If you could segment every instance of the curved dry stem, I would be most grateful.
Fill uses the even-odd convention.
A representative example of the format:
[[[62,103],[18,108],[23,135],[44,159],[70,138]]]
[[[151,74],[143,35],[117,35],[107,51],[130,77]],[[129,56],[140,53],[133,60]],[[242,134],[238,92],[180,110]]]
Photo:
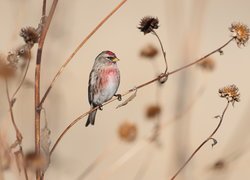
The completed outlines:
[[[10,97],[8,82],[7,78],[6,80],[5,78],[5,83],[6,91],[9,107],[10,114],[12,123],[16,133],[16,140],[13,145],[12,143],[11,149],[17,146],[17,145],[19,146],[19,150],[21,154],[23,159],[24,159],[24,156],[21,144],[22,143],[22,139],[23,139],[22,135],[16,124],[14,117],[13,108],[13,103]],[[28,180],[27,170],[25,165],[23,165],[24,175],[25,175],[25,179]]]
[[[13,101],[16,95],[19,91],[23,84],[26,78],[30,63],[30,59],[28,59],[28,62],[25,70],[24,75],[21,81],[16,90],[13,94],[11,98],[11,101]]]
[[[157,38],[160,44],[162,53],[164,58],[165,64],[165,69],[164,74],[166,74],[168,70],[168,65],[166,57],[166,51],[165,51],[162,43],[160,38],[156,32],[157,31],[152,30],[152,32]]]
[[[10,98],[9,88],[8,81],[9,80],[5,79],[5,84],[7,97],[8,101],[10,114],[12,123],[16,133],[16,137],[18,144],[21,144],[22,140],[22,138],[23,138],[21,133],[17,126],[14,118],[13,107],[13,103]]]
[[[139,85],[134,88],[133,88],[122,94],[120,95],[123,97],[135,91],[135,90],[139,90],[139,89],[151,84],[159,80],[163,77],[167,77],[187,68],[192,66],[202,61],[213,54],[214,54],[217,52],[219,52],[231,42],[234,38],[232,38],[220,47],[210,53],[195,61],[189,64],[177,69],[172,71],[165,74],[161,74],[161,75],[149,81]],[[74,126],[77,122],[90,113],[99,108],[97,107],[93,109],[84,113],[71,122],[64,130],[60,135],[53,146],[50,152],[50,156],[51,155],[62,138],[69,130],[72,126]],[[115,97],[114,98],[110,100],[103,104],[103,106],[104,106],[118,99],[119,98]]]
[[[42,98],[41,103],[40,101],[39,107],[41,107],[47,97],[55,82],[71,60],[72,60],[75,55],[83,46],[92,36],[114,13],[121,8],[121,6],[128,0],[124,0],[118,4],[102,21],[91,31],[77,47],[74,51],[68,58],[61,67],[54,77],[46,91]]]
[[[218,124],[215,129],[208,138],[203,141],[195,150],[187,160],[180,168],[171,179],[172,180],[174,180],[179,174],[186,166],[192,159],[196,154],[209,140],[213,140],[213,142],[212,146],[215,145],[216,140],[213,137],[214,135],[218,130],[221,125],[224,118],[224,116],[226,112],[226,110],[227,110],[230,103],[229,101],[228,101],[225,108],[224,109],[221,116],[219,116],[220,120]]]

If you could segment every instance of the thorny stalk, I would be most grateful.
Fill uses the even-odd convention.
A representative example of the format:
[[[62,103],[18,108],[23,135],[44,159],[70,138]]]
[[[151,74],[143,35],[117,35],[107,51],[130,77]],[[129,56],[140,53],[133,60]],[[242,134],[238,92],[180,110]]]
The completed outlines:
[[[229,106],[230,102],[231,101],[227,101],[227,103],[220,117],[219,115],[218,118],[220,119],[218,124],[215,129],[211,134],[211,135],[204,140],[195,150],[187,160],[180,168],[171,179],[172,180],[174,180],[179,174],[186,166],[192,159],[196,154],[209,140],[213,140],[213,142],[212,146],[214,146],[217,142],[213,137],[216,132],[217,132],[221,125],[224,118],[224,116]]]
[[[35,151],[37,156],[41,155],[40,154],[40,118],[41,108],[39,107],[40,101],[40,82],[41,66],[42,54],[44,42],[49,28],[50,24],[56,8],[58,1],[59,0],[54,0],[51,6],[50,11],[48,17],[46,20],[45,24],[43,24],[42,25],[42,30],[40,38],[38,44],[37,55],[36,59],[35,78]],[[42,17],[43,19],[46,15],[46,0],[43,1],[42,13]],[[41,173],[40,169],[37,169],[36,174],[36,179],[39,180],[41,179]],[[42,22],[43,23],[44,23],[44,18]]]
[[[17,126],[14,118],[13,107],[13,102],[10,97],[8,81],[9,80],[5,79],[6,92],[8,101],[10,114],[12,123],[16,133],[16,140],[12,146],[10,147],[12,148],[16,147],[18,144],[19,148],[19,152],[20,152],[22,157],[22,161],[24,161],[24,156],[21,143],[22,142],[22,138],[23,138],[21,133]],[[23,167],[25,178],[27,180],[28,180],[28,176],[26,167],[24,163],[23,162]],[[25,79],[25,76],[24,77]]]
[[[202,61],[208,57],[218,52],[221,52],[223,48],[227,46],[228,44],[234,40],[234,38],[231,38],[231,39],[221,46],[215,50],[211,52],[197,60],[193,62],[182,67],[172,71],[165,74],[161,74],[161,75],[149,81],[139,85],[134,88],[133,88],[122,94],[120,95],[123,97],[135,91],[153,83],[160,80],[161,78],[166,77],[167,77],[185,69],[198,63]],[[96,107],[82,114],[74,120],[65,128],[56,141],[52,148],[50,152],[50,156],[51,156],[59,142],[60,142],[63,136],[80,120],[86,116],[90,113],[98,109],[100,107]],[[103,104],[103,106],[109,104],[118,99],[118,97],[114,97],[114,98],[110,100]]]
[[[114,13],[121,8],[121,6],[128,0],[124,0],[120,2],[106,17],[100,21],[97,25],[83,40],[77,47],[74,51],[66,60],[54,77],[46,91],[42,98],[41,103],[40,101],[39,107],[41,107],[47,97],[55,82],[71,60],[72,60],[75,55],[83,46],[95,33]]]

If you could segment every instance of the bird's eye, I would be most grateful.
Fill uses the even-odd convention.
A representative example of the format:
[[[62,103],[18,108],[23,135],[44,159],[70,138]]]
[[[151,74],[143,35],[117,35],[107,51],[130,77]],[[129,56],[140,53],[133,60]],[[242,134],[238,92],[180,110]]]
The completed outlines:
[[[113,60],[113,57],[107,57],[109,60]]]

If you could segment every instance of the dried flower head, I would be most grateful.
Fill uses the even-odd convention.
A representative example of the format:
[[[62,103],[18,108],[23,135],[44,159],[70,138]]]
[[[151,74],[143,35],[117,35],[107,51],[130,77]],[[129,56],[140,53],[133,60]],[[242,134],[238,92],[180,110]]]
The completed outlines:
[[[146,110],[146,116],[149,118],[153,118],[160,114],[161,112],[161,107],[157,105],[153,105],[149,106]]]
[[[7,62],[6,58],[5,57],[0,55],[0,76],[3,77],[8,78],[14,76],[16,71],[16,66],[15,66],[11,63]]]
[[[141,49],[140,55],[143,57],[148,58],[154,58],[158,53],[158,49],[154,46],[151,44],[149,44],[147,45]]]
[[[118,130],[119,136],[121,139],[122,140],[127,142],[131,142],[135,140],[137,135],[137,128],[135,124],[131,122],[126,121],[124,122],[120,125]]]
[[[38,157],[35,152],[30,152],[25,155],[25,166],[31,170],[36,171],[34,170],[41,169],[43,170],[47,168],[48,163],[46,157],[42,154],[41,153]]]
[[[156,18],[149,16],[145,16],[147,17],[143,17],[139,25],[138,29],[139,29],[145,34],[143,35],[150,33],[155,29],[158,29],[159,25],[159,21],[158,18]]]
[[[209,71],[213,71],[215,67],[215,63],[213,59],[209,58],[206,58],[206,59],[199,63],[198,62],[198,66],[204,70]]]
[[[29,44],[33,46],[34,44],[38,42],[39,36],[39,35],[34,27],[25,27],[27,28],[22,28],[20,34],[21,38],[22,36],[26,44]]]
[[[245,45],[249,39],[250,34],[250,30],[247,25],[243,24],[238,22],[239,23],[235,23],[231,24],[231,28],[230,26],[229,29],[232,33],[232,37],[234,37],[236,42],[239,47],[242,45],[245,46]]]
[[[224,87],[220,89],[219,90],[220,97],[225,98],[234,105],[235,100],[237,102],[241,101],[240,100],[240,95],[239,90],[236,85],[231,85]]]

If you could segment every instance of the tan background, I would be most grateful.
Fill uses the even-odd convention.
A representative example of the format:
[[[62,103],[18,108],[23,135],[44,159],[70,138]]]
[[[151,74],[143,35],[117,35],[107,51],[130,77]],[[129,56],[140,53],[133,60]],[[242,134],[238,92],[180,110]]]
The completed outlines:
[[[153,123],[145,120],[145,108],[149,105],[155,103],[156,85],[147,86],[139,91],[135,100],[126,106],[116,110],[117,101],[105,107],[103,111],[97,113],[96,126],[84,128],[85,119],[71,129],[58,146],[53,155],[51,165],[46,174],[46,179],[57,179],[64,180],[77,178],[90,163],[105,149],[111,146],[113,150],[86,179],[132,179],[147,156],[153,157],[143,179],[168,179],[200,143],[213,129],[217,123],[213,116],[220,114],[226,102],[218,97],[217,90],[222,86],[234,83],[239,87],[241,94],[241,102],[235,104],[234,108],[230,107],[221,128],[215,136],[219,143],[212,149],[209,143],[205,145],[186,168],[179,179],[197,180],[224,179],[230,180],[250,178],[249,167],[250,158],[249,153],[249,108],[250,88],[249,83],[250,47],[238,48],[234,42],[224,49],[224,55],[214,54],[213,58],[216,62],[216,69],[210,73],[205,73],[196,67],[186,70],[184,75],[178,74],[171,76],[162,89],[160,102],[163,109],[162,120],[168,122],[181,109],[176,101],[182,104],[183,109],[196,99],[191,111],[187,113],[181,121],[172,124],[164,129],[160,137],[161,147],[153,145],[146,147],[113,172],[109,173],[116,160],[143,140],[151,131]],[[151,35],[145,36],[136,29],[141,18],[146,15],[158,16],[160,23],[160,27],[157,31],[161,38],[166,49],[170,71],[195,59],[202,56],[218,47],[228,40],[230,35],[228,28],[232,22],[239,21],[250,25],[250,17],[249,13],[250,1],[246,0],[187,0],[139,0],[127,2],[88,42],[74,58],[56,83],[44,105],[52,134],[52,144],[66,126],[75,118],[89,109],[87,98],[87,91],[88,75],[97,54],[103,50],[113,50],[120,59],[121,84],[118,92],[123,92],[139,84],[155,77],[155,71],[151,63],[138,55],[140,50],[146,43],[151,43],[159,47],[155,37]],[[53,76],[60,66],[80,42],[94,27],[119,1],[109,0],[102,1],[92,0],[65,0],[59,2],[45,45],[42,63],[42,93],[46,89]],[[27,26],[36,26],[40,18],[42,1],[22,0],[16,1],[0,0],[0,20],[1,24],[0,37],[0,53],[5,53],[21,44],[22,40],[18,35],[20,28]],[[18,124],[24,136],[23,145],[25,153],[33,149],[34,123],[33,88],[27,88],[20,91],[15,108],[15,114]],[[139,133],[136,142],[132,143],[121,142],[117,134],[117,127],[125,120],[129,120],[137,124]],[[3,88],[1,88],[0,115],[2,127],[6,127],[10,142],[14,141],[14,131],[8,120],[7,103]],[[218,171],[211,170],[211,165],[220,158],[226,158],[229,162],[224,170]],[[159,69],[164,70],[162,55],[158,55],[154,61]],[[34,57],[28,73],[28,80],[34,81]],[[10,170],[5,173],[6,179],[17,179]],[[202,87],[206,88],[201,97],[196,93]],[[246,150],[234,159],[232,154],[242,152],[241,149]],[[32,53],[35,58],[36,45]]]

